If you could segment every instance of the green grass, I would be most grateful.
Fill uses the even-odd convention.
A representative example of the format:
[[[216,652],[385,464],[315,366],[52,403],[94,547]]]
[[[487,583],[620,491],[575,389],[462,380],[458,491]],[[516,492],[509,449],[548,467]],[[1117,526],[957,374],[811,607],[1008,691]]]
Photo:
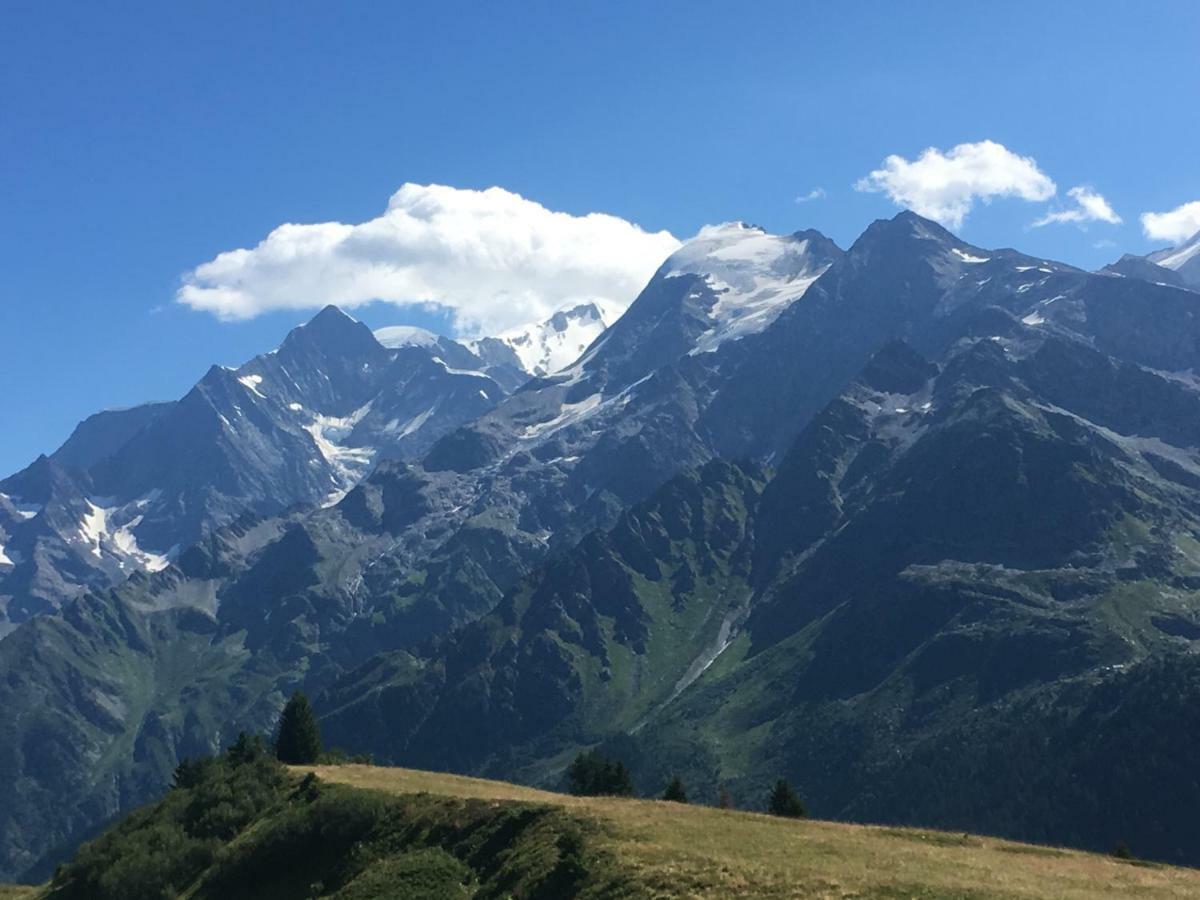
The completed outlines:
[[[416,795],[551,807],[563,813],[560,823],[575,823],[585,837],[589,877],[583,896],[859,898],[1010,900],[1051,897],[1072,900],[1139,897],[1149,900],[1200,896],[1200,871],[1162,866],[1133,865],[1109,857],[1064,849],[1034,846],[987,837],[917,829],[888,828],[815,821],[789,821],[758,814],[643,800],[571,797],[493,781],[400,769],[360,766],[315,768],[321,780],[399,796]]]
[[[181,784],[156,805],[138,810],[83,849],[43,888],[0,887],[0,900],[293,900],[449,900],[453,898],[552,900],[563,898],[890,898],[894,900],[1019,900],[1028,898],[1164,900],[1200,896],[1200,871],[960,833],[779,818],[753,813],[648,800],[568,796],[501,782],[420,771],[359,765],[295,767],[289,772],[261,755],[247,762],[231,753],[181,773]]]

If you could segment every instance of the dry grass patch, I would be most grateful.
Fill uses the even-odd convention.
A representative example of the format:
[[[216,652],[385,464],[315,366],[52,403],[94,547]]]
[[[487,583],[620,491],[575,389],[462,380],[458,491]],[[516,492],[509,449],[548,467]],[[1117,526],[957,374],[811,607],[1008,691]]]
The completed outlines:
[[[365,766],[337,766],[312,769],[327,781],[401,794],[419,793],[490,800],[545,803],[566,808],[597,825],[596,847],[628,876],[639,893],[663,897],[908,898],[924,900],[1015,900],[1019,898],[1060,898],[1064,900],[1200,898],[1200,871],[1164,866],[1133,865],[1101,855],[938,831],[780,819],[758,814],[644,800],[573,797],[495,781],[419,771]]]

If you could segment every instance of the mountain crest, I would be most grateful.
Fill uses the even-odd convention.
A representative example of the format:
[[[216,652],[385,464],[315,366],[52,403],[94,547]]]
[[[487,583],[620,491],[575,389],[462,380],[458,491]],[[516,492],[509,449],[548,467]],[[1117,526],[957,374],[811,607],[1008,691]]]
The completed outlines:
[[[367,357],[381,357],[383,349],[368,327],[350,316],[334,305],[328,305],[309,321],[289,332],[280,347],[280,352],[302,352],[306,350],[315,350],[328,356]]]

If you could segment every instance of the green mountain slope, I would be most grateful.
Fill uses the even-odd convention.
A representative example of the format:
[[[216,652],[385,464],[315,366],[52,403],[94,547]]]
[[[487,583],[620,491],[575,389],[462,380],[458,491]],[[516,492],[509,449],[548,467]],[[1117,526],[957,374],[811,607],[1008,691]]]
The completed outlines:
[[[1144,854],[1181,861],[1200,859],[1200,842],[1181,811],[1200,801],[1200,753],[1192,744],[1200,695],[1193,641],[1200,637],[1198,464],[1178,410],[1196,404],[1195,395],[1169,379],[1111,361],[1082,345],[1051,338],[1023,348],[987,338],[961,343],[937,366],[901,344],[891,344],[806,428],[771,478],[719,461],[672,481],[618,524],[537,570],[495,611],[428,651],[379,657],[340,680],[317,700],[333,740],[389,761],[555,784],[573,752],[599,743],[629,763],[642,790],[652,790],[675,770],[711,798],[723,783],[737,798],[759,798],[780,771],[802,785],[817,814],[863,820],[931,824],[1102,848],[1126,839]],[[1108,383],[1105,398],[1072,389],[1072,374],[1100,368]]]

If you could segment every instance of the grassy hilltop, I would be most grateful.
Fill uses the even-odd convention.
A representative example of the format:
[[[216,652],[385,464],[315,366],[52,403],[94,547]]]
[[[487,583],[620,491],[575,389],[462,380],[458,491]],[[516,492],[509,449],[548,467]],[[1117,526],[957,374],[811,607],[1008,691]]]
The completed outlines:
[[[0,900],[106,900],[327,898],[362,900],[463,898],[661,897],[918,898],[923,900],[1043,898],[1179,898],[1200,896],[1200,872],[964,834],[775,818],[760,814],[648,800],[566,796],[505,783],[428,772],[356,765],[283,768],[265,756],[238,758],[234,752],[183,771],[175,788],[158,804],[139,810],[86,846],[42,889],[0,888]]]
[[[583,825],[599,877],[592,885],[594,896],[606,896],[606,884],[621,884],[633,896],[677,897],[918,898],[922,900],[1006,898],[1159,898],[1200,896],[1200,871],[1122,861],[1099,855],[976,836],[934,831],[776,818],[760,814],[655,801],[561,795],[505,783],[436,773],[366,766],[313,768],[322,780],[399,795],[421,792],[439,796],[537,804],[563,810]]]

